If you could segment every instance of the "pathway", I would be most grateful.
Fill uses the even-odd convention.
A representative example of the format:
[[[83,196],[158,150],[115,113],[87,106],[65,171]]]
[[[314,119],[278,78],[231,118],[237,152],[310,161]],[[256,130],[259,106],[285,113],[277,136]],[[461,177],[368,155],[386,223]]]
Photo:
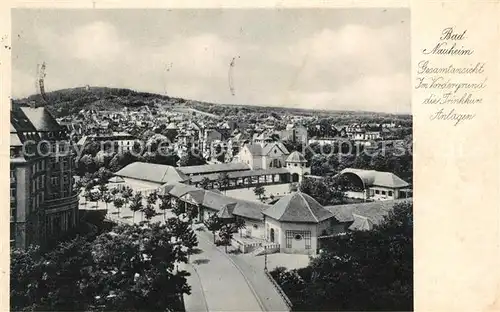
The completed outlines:
[[[199,247],[204,252],[191,256],[191,262],[195,268],[199,276],[206,300],[209,311],[264,311],[260,301],[254,293],[254,288],[250,285],[242,274],[226,255],[218,249],[204,232],[197,232]]]

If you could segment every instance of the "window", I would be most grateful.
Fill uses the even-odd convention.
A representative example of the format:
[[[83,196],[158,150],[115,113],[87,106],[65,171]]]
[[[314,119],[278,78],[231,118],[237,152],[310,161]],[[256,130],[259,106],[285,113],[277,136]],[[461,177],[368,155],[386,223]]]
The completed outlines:
[[[380,194],[380,191],[379,190],[375,190],[375,194]]]
[[[292,246],[293,231],[286,231],[286,248],[291,248]]]
[[[386,195],[386,191],[381,191],[382,196],[383,195]]]
[[[295,240],[302,240],[302,235],[298,234],[297,233],[294,237]]]
[[[391,191],[389,191],[388,194],[389,196],[393,196],[393,192]]]

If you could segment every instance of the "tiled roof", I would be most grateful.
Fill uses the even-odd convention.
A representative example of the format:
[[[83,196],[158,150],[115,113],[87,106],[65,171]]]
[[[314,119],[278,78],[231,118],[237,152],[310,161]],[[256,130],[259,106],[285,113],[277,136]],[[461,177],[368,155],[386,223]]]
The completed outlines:
[[[117,176],[132,178],[147,181],[158,183],[168,183],[185,181],[189,179],[186,175],[178,170],[178,169],[171,166],[165,165],[156,164],[140,162],[135,162],[128,165],[114,174]]]
[[[340,222],[351,222],[355,221],[355,215],[364,217],[368,219],[373,224],[379,224],[384,218],[394,207],[397,203],[411,202],[412,199],[400,199],[396,200],[392,200],[376,201],[363,203],[329,206],[324,207],[331,212],[335,218]]]
[[[173,183],[171,184],[166,184],[161,186],[158,190],[159,195],[171,195],[178,198],[180,198],[188,195],[197,203],[208,208],[219,211],[225,209],[225,207],[230,206],[231,208],[229,212],[234,215],[256,220],[262,220],[263,218],[262,211],[270,207],[271,206],[261,203],[234,198],[224,195],[216,190],[206,190],[187,185],[180,183]],[[229,213],[227,212],[221,212],[223,215]]]
[[[272,206],[263,212],[267,216],[279,221],[286,222],[318,223],[329,218],[333,217],[332,213],[321,206],[317,201],[307,194],[300,192],[297,192],[290,194],[283,197]]]

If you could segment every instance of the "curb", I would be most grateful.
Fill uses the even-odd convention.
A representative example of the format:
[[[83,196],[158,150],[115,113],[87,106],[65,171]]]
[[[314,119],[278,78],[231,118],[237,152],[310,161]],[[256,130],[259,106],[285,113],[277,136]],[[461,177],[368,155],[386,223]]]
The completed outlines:
[[[207,300],[206,302],[205,291],[203,287],[203,284],[201,283],[201,279],[198,272],[197,271],[195,266],[190,263],[187,263],[193,270],[195,272],[196,276],[200,282],[200,287],[202,291],[202,295],[205,308],[205,311],[208,312],[210,311],[208,305]]]
[[[246,283],[250,289],[252,293],[256,299],[258,304],[262,311],[268,311],[265,307],[262,301],[258,295],[248,279],[240,268],[226,253],[222,251],[216,246],[215,246],[217,250],[227,258],[231,263],[239,272],[243,277]],[[213,243],[206,239],[207,238],[202,237],[202,239],[210,243]]]

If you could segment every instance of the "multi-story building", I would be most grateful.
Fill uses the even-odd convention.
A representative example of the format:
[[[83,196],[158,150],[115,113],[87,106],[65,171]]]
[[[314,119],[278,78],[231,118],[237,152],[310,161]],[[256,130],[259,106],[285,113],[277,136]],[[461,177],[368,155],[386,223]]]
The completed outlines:
[[[78,195],[73,188],[74,153],[65,128],[61,127],[45,107],[24,107],[12,104],[11,115],[10,174],[11,196],[11,246],[24,248],[32,244],[46,245],[59,240],[78,226]]]

